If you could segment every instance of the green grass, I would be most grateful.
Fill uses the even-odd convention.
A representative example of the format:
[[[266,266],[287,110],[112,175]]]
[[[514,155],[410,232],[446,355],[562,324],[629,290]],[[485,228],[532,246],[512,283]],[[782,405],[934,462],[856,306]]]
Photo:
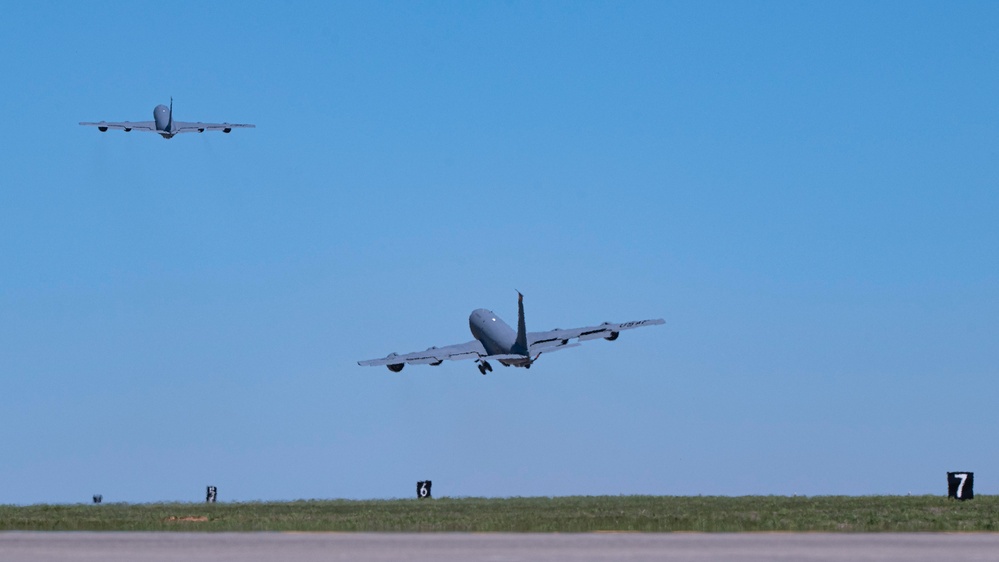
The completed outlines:
[[[714,497],[608,496],[600,497],[513,498],[497,499],[469,498],[445,498],[429,500],[327,500],[257,503],[192,503],[0,506],[0,530],[197,531],[352,531],[427,532],[579,532],[612,531],[668,532],[685,531],[720,532],[820,531],[845,532],[999,531],[999,496],[979,496],[970,501],[960,502],[937,496],[790,497],[776,496]]]

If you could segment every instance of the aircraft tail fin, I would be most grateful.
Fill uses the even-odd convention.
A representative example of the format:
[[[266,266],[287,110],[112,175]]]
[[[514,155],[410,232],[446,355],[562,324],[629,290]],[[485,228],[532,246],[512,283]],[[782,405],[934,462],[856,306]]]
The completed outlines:
[[[173,103],[172,96],[170,98],[170,102],[169,115],[167,129],[168,131],[172,130],[172,107]]]
[[[528,355],[529,351],[528,347],[525,316],[523,301],[523,296],[518,290],[518,322],[516,340],[512,350],[515,353],[524,355]]]

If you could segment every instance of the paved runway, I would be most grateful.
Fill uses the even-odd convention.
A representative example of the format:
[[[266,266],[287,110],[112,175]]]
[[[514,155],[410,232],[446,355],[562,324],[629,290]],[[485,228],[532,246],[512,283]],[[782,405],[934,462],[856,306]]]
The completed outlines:
[[[506,561],[603,561],[607,560],[700,562],[719,561],[895,561],[916,562],[963,561],[999,561],[999,534],[686,534],[497,534],[261,533],[190,533],[0,532],[0,560],[6,561],[272,561],[277,560],[316,561]]]

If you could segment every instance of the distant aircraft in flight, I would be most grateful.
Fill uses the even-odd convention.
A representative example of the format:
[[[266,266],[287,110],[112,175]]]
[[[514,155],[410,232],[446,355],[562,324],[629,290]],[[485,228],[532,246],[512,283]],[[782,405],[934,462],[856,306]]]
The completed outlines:
[[[153,111],[154,121],[140,122],[80,122],[79,124],[85,126],[96,126],[100,132],[105,132],[109,129],[119,129],[129,132],[133,130],[159,133],[164,139],[169,139],[180,133],[212,131],[220,130],[224,133],[230,133],[233,128],[255,128],[254,124],[243,124],[188,122],[173,121],[172,116],[172,97],[169,108],[164,105],[157,105]]]
[[[524,313],[523,295],[518,292],[518,327],[516,332],[490,310],[478,309],[472,312],[469,318],[469,326],[475,341],[442,347],[431,347],[425,351],[399,355],[393,353],[384,358],[357,362],[362,366],[387,366],[390,371],[400,372],[406,364],[422,364],[439,365],[445,360],[475,359],[480,373],[484,375],[493,370],[488,360],[497,360],[501,365],[529,368],[541,354],[580,345],[569,341],[575,339],[579,341],[601,338],[611,341],[618,339],[620,331],[646,326],[665,324],[663,319],[635,321],[616,324],[606,322],[597,326],[569,329],[556,329],[545,332],[527,332]]]

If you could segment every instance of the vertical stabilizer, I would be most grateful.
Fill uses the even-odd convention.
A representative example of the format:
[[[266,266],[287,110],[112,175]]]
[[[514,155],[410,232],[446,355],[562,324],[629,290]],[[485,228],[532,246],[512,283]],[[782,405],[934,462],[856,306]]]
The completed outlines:
[[[526,325],[523,301],[523,296],[518,290],[518,322],[516,340],[512,350],[513,353],[527,355],[529,354],[527,338]]]
[[[172,106],[173,102],[172,99],[172,95],[170,99],[170,104],[169,117],[167,127],[167,131],[172,131]]]

